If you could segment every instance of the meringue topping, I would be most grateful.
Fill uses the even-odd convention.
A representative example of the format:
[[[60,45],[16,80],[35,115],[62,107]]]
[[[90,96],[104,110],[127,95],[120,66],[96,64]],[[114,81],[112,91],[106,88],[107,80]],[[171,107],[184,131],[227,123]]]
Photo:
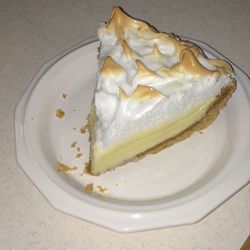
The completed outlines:
[[[220,93],[221,88],[230,82],[233,72],[231,66],[226,62],[222,60],[212,59],[208,59],[200,48],[196,45],[187,41],[183,41],[176,35],[157,31],[154,27],[143,21],[133,18],[128,15],[119,7],[113,8],[111,19],[107,23],[102,24],[98,30],[98,36],[101,43],[98,56],[100,61],[96,95],[95,96],[95,104],[97,116],[102,118],[97,124],[99,132],[96,137],[102,147],[107,146],[115,141],[120,139],[127,134],[132,134],[141,129],[161,121],[174,118],[183,110],[194,107]]]
[[[104,60],[103,64],[100,70],[100,74],[103,76],[113,76],[121,74],[123,74],[125,71],[122,67],[113,60],[112,57],[108,56],[104,59]]]

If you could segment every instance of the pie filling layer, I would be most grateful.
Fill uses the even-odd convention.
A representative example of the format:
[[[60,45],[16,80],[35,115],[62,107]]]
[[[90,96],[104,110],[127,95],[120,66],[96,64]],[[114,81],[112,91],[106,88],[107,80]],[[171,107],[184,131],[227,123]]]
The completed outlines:
[[[96,147],[93,149],[94,153],[92,156],[91,165],[95,167],[91,169],[91,174],[97,175],[102,173],[114,166],[120,165],[136,157],[140,153],[145,151],[168,139],[173,137],[186,129],[196,122],[200,120],[206,113],[209,108],[216,98],[211,98],[210,100],[203,104],[195,108],[184,114],[178,119],[166,122],[152,128],[147,129],[128,138],[126,140],[116,144],[106,149],[101,149],[101,150]]]

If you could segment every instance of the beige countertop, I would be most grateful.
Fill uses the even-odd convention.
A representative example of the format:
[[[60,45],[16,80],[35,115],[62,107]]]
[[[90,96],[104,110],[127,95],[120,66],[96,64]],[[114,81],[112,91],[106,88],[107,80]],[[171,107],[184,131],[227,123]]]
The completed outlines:
[[[110,16],[112,5],[120,5],[133,16],[146,20],[161,30],[172,32],[204,41],[220,51],[241,68],[250,76],[250,1],[228,1],[224,0],[202,1],[169,0],[161,1],[124,1],[48,0],[40,1],[25,0],[21,1],[0,0],[0,96],[1,113],[0,134],[1,138],[0,151],[0,249],[133,249],[223,249],[232,250],[239,249],[250,233],[250,185],[246,186],[231,198],[201,221],[196,224],[129,234],[120,234],[62,213],[53,208],[36,188],[16,163],[15,152],[14,119],[14,108],[29,82],[42,64],[61,52],[75,44],[89,37],[94,36],[99,23],[105,21]]]

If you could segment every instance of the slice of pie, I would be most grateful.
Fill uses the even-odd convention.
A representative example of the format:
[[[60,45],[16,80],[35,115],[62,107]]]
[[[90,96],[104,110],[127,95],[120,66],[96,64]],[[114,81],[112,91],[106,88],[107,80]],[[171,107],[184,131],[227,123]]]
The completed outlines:
[[[182,41],[177,35],[159,32],[148,23],[129,17],[120,7],[114,7],[110,20],[98,29],[98,35],[100,40],[98,79],[89,119],[89,126],[91,147],[90,152],[90,173],[98,175],[123,164],[141,158],[150,153],[155,153],[188,137],[194,132],[205,128],[213,122],[236,88],[236,83],[232,68],[225,60],[208,59],[198,46],[188,41]]]

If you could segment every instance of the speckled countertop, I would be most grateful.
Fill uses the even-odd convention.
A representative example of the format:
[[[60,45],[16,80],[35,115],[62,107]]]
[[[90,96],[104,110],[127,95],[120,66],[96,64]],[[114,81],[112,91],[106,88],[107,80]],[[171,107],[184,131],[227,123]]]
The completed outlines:
[[[169,0],[149,1],[125,1],[47,0],[41,1],[35,0],[0,0],[0,96],[1,113],[0,134],[1,138],[0,155],[0,249],[118,249],[220,249],[234,250],[240,248],[250,232],[250,185],[246,186],[203,220],[193,225],[127,234],[120,234],[59,212],[51,206],[17,165],[15,155],[14,114],[14,109],[25,88],[40,66],[49,59],[82,40],[95,35],[95,31],[99,24],[108,18],[113,5],[123,6],[132,16],[139,17],[148,21],[161,30],[172,32],[204,41],[216,48],[250,75],[250,48],[249,44],[250,36],[250,1],[228,1],[224,0],[202,1]]]

